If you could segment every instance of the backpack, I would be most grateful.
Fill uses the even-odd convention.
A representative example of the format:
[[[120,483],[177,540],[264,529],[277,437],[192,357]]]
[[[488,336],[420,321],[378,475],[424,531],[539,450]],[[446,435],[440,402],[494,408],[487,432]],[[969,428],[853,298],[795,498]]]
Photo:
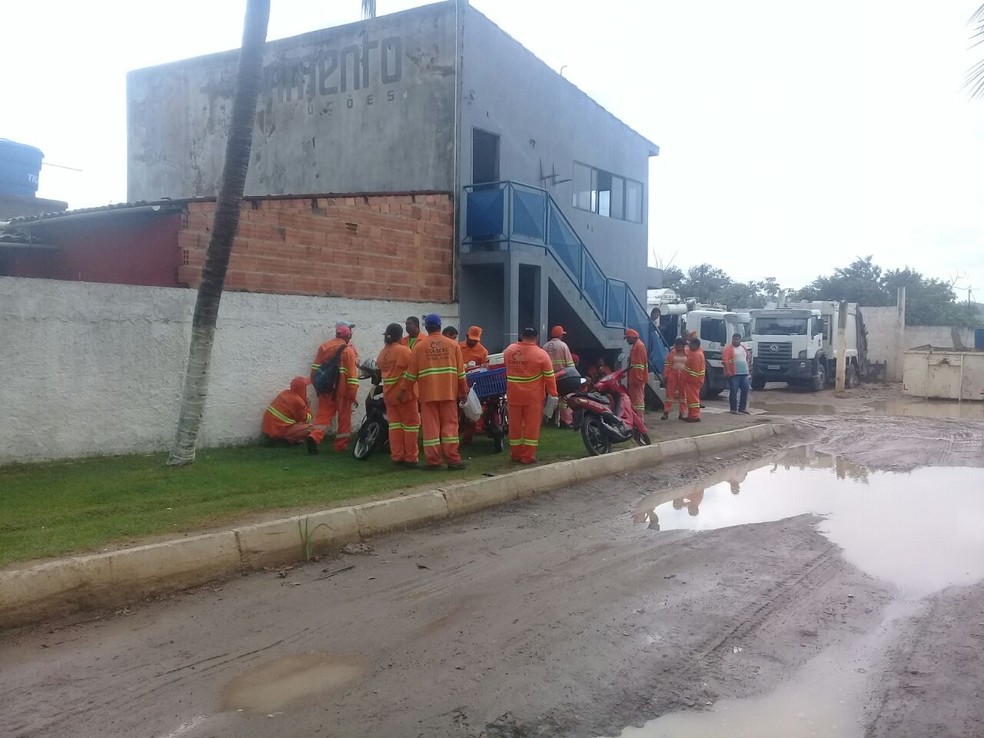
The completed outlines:
[[[340,346],[332,356],[324,360],[319,367],[315,371],[312,379],[312,383],[315,389],[318,394],[330,394],[334,392],[338,385],[340,372],[340,364],[342,356],[346,346]]]

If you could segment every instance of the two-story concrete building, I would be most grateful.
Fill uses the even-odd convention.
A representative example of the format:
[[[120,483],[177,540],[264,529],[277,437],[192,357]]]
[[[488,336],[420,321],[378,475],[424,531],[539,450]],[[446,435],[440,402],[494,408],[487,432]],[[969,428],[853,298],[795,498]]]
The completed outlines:
[[[648,267],[648,163],[659,148],[613,116],[463,0],[453,0],[268,43],[246,195],[322,196],[326,193],[448,192],[454,204],[454,237],[448,242],[453,278],[452,300],[459,301],[462,325],[483,324],[490,349],[502,349],[525,325],[537,325],[543,334],[554,322],[566,325],[572,345],[588,351],[620,349],[624,327],[631,326],[650,336],[644,290],[659,286],[659,272]],[[128,78],[128,195],[130,201],[211,196],[217,191],[239,52],[231,51],[131,72]]]

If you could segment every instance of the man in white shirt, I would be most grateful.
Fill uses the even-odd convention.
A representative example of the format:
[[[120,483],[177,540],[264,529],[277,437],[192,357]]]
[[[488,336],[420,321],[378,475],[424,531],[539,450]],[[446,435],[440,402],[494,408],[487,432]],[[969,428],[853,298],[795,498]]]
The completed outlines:
[[[729,401],[731,414],[750,414],[747,409],[751,364],[752,360],[750,351],[741,343],[741,334],[736,333],[732,337],[731,343],[722,350],[722,359],[724,372],[729,382]]]

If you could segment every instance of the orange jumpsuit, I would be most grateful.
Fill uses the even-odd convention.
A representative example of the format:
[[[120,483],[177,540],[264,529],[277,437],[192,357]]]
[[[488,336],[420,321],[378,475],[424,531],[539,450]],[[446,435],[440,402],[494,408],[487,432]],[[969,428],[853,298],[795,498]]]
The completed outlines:
[[[312,433],[312,415],[306,399],[306,380],[302,377],[295,377],[291,382],[290,388],[279,393],[266,409],[262,421],[262,433],[270,439],[282,439],[290,443],[300,443]]]
[[[535,463],[545,397],[558,395],[551,357],[533,342],[520,341],[509,346],[504,353],[507,378],[507,397],[509,417],[509,445],[512,459],[524,463]]]
[[[688,348],[684,371],[684,383],[689,419],[700,419],[700,392],[705,376],[706,364],[703,350],[699,348],[694,350]]]
[[[482,366],[487,360],[489,352],[480,342],[476,343],[473,347],[468,346],[466,341],[460,341],[459,346],[461,351],[463,363],[467,367],[470,361],[474,361],[476,367]]]
[[[440,466],[443,458],[450,466],[460,464],[458,429],[458,409],[457,400],[466,396],[468,391],[459,344],[436,331],[416,341],[408,368],[404,373],[404,381],[399,385],[407,392],[412,391],[412,385],[416,383],[421,409],[423,444],[426,460],[429,467]]]
[[[338,419],[334,447],[336,451],[343,452],[348,448],[351,432],[352,403],[356,400],[358,388],[358,373],[354,352],[344,339],[334,338],[320,345],[312,365],[311,380],[323,361],[334,356],[337,351],[343,351],[339,367],[338,385],[332,394],[318,393],[318,405],[314,429],[310,436],[318,445],[323,438],[325,429],[337,413]]]
[[[685,368],[687,357],[686,349],[678,351],[674,348],[668,353],[664,367],[664,378],[666,382],[666,402],[664,406],[664,415],[672,412],[674,405],[678,403],[679,411],[679,417],[685,417],[687,404],[685,397]]]
[[[391,457],[394,462],[405,462],[416,463],[418,459],[418,435],[420,428],[420,416],[416,391],[407,394],[402,403],[397,400],[400,381],[410,364],[412,353],[409,347],[394,343],[385,346],[377,357],[377,364],[380,370],[383,384],[383,396],[389,424],[389,436]]]
[[[646,348],[641,339],[636,339],[631,347],[629,356],[628,391],[633,408],[642,416],[645,410],[645,389],[648,379],[648,356]]]
[[[572,354],[566,342],[559,338],[553,338],[544,344],[543,348],[551,358],[554,374],[566,368],[575,366]],[[566,403],[561,402],[558,407],[560,422],[571,426],[573,422],[573,411],[567,407]]]

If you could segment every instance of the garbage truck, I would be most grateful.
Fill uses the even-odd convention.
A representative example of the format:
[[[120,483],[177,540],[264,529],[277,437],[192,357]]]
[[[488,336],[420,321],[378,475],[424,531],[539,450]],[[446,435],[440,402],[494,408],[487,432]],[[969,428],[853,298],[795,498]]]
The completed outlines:
[[[702,344],[706,362],[705,381],[701,389],[701,399],[718,396],[728,385],[723,371],[722,350],[736,332],[741,334],[747,346],[750,338],[750,314],[731,311],[721,304],[706,305],[691,299],[681,300],[672,289],[651,290],[648,299],[650,317],[670,347],[678,336],[685,336],[695,330]]]
[[[803,386],[819,392],[836,378],[836,357],[840,336],[840,303],[836,301],[803,301],[770,308],[750,310],[753,364],[751,382],[753,390],[762,390],[768,382],[784,382],[791,386]],[[856,303],[846,303],[846,327],[844,331],[846,362],[845,387],[855,388],[867,373],[867,344],[865,327],[861,310]]]

